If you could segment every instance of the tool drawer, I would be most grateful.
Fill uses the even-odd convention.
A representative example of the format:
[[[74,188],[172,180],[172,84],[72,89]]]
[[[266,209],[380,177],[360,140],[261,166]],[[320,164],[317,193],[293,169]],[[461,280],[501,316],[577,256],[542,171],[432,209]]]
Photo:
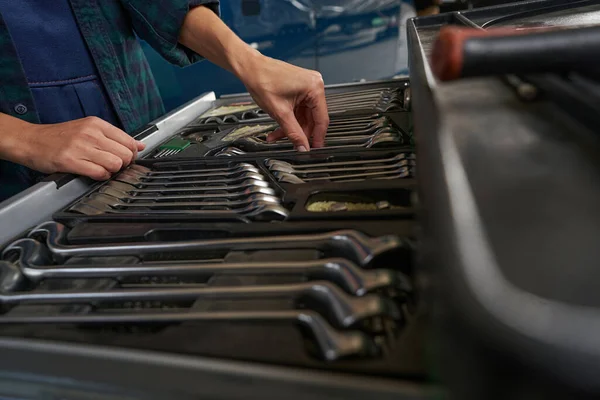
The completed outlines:
[[[243,96],[213,101],[204,112],[188,111],[187,123],[169,131],[137,162],[105,182],[92,184],[53,213],[53,217],[5,243],[0,262],[1,285],[0,337],[48,341],[53,343],[197,357],[316,372],[321,370],[361,379],[387,380],[401,396],[405,385],[423,385],[429,377],[425,356],[427,311],[417,279],[418,232],[415,218],[419,209],[416,177],[418,161],[414,151],[409,114],[410,101],[406,81],[393,81],[329,89],[328,97],[332,122],[324,148],[298,154],[286,139],[266,140],[278,126]],[[425,395],[428,384],[414,393]]]

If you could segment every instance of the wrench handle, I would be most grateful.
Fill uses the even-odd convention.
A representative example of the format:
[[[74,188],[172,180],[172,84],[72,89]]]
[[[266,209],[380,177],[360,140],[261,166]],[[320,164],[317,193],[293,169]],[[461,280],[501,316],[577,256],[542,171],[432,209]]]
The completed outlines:
[[[554,28],[534,29],[521,29],[503,28],[484,30],[454,26],[446,26],[441,29],[432,53],[432,67],[435,74],[442,82],[462,78],[492,75],[563,72],[575,69],[588,68],[597,62],[597,51],[600,47],[600,28],[595,26],[575,29],[558,29]]]

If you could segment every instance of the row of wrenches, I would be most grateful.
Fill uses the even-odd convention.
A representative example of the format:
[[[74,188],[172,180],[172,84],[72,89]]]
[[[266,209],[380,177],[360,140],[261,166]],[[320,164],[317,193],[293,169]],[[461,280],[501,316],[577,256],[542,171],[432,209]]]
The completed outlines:
[[[91,215],[100,215],[105,213],[188,214],[213,216],[231,213],[250,218],[286,219],[289,213],[281,204],[279,198],[257,167],[245,162],[219,168],[203,168],[184,170],[157,171],[135,164],[117,175],[97,191],[83,198],[71,207],[71,211]]]
[[[4,250],[0,264],[0,304],[4,311],[0,318],[0,324],[28,323],[105,324],[109,323],[132,324],[172,323],[190,321],[243,321],[260,323],[293,322],[310,329],[323,358],[333,361],[341,357],[376,354],[373,337],[381,334],[381,324],[374,324],[372,320],[400,321],[403,317],[397,305],[411,296],[412,289],[409,278],[394,269],[368,269],[377,258],[394,259],[399,251],[406,252],[406,244],[396,237],[371,238],[355,231],[344,231],[316,234],[178,242],[71,245],[65,243],[68,232],[64,226],[50,221],[34,229],[27,238],[16,241]],[[190,250],[306,249],[313,248],[323,250],[327,259],[291,262],[232,263],[198,260],[174,263],[102,264],[81,263],[82,257],[103,256],[140,256],[149,254],[184,253]],[[259,307],[255,310],[197,311],[198,306],[165,310],[155,307],[142,313],[119,312],[118,304],[147,302],[164,304],[186,302],[193,304],[203,303],[202,310],[210,309],[210,304],[234,299],[240,300],[275,299],[289,300],[290,310],[272,310],[267,307]],[[180,287],[174,284],[154,286],[147,284],[149,277],[174,276],[210,278],[216,276],[261,276],[284,275],[300,277],[300,283],[268,284],[244,286],[214,286],[203,284]],[[88,279],[93,278],[114,278],[116,287],[100,291],[78,290],[41,290],[36,286],[51,279]],[[33,304],[79,305],[92,304],[96,307],[83,314],[57,313],[53,315],[27,315],[19,306]],[[136,277],[141,278],[132,288],[122,284]],[[97,312],[108,302],[112,313]],[[60,265],[75,256],[77,262]],[[350,257],[332,257],[346,252]]]
[[[359,110],[366,110],[374,112],[388,112],[401,110],[405,103],[405,98],[404,89],[377,88],[343,93],[326,94],[326,99],[329,113],[334,115]],[[196,124],[225,124],[238,123],[244,121],[256,119],[265,119],[269,118],[268,114],[259,108],[248,110],[242,112],[226,114],[227,106],[220,106],[223,110],[223,115],[209,117],[209,118],[200,117]]]
[[[374,179],[400,179],[414,176],[414,170],[416,166],[415,156],[411,153],[400,153],[391,156],[350,161],[306,163],[300,163],[296,164],[277,159],[265,159],[265,164],[279,182],[295,184],[324,181],[338,182],[359,181]]]

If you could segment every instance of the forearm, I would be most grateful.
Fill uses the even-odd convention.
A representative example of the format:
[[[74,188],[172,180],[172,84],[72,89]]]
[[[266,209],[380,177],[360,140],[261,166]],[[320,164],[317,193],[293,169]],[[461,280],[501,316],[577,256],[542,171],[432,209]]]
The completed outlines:
[[[22,164],[25,162],[26,157],[25,142],[29,141],[29,137],[28,133],[32,127],[31,123],[19,119],[6,114],[0,113],[0,159]]]
[[[192,9],[186,16],[179,38],[179,42],[219,66],[233,73],[244,82],[246,71],[250,70],[253,63],[260,62],[261,54],[241,40],[237,35],[228,28],[214,12],[207,8],[202,6]]]

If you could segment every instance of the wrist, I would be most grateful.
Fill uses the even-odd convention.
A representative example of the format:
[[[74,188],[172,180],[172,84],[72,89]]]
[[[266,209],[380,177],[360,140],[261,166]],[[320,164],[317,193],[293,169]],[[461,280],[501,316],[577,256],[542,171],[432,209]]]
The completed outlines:
[[[0,132],[2,139],[0,142],[0,158],[9,161],[21,164],[27,164],[30,157],[30,145],[35,134],[34,132],[37,125],[13,117],[5,114],[0,114]]]
[[[264,56],[257,50],[244,43],[244,48],[232,54],[230,61],[233,74],[246,85],[256,73],[260,67],[266,62],[266,57]]]

